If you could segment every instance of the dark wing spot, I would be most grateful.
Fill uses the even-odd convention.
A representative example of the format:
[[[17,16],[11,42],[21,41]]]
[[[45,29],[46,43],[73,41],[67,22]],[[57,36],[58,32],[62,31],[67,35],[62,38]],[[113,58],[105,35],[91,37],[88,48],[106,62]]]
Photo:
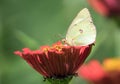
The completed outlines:
[[[80,31],[78,32],[83,33],[83,30],[81,29],[78,30]]]

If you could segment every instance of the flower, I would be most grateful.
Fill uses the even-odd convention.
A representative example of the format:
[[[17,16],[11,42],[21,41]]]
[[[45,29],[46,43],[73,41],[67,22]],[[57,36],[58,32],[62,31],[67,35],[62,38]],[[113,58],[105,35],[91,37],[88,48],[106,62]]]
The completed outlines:
[[[52,47],[48,46],[43,46],[39,48],[41,49],[35,50],[31,50],[28,48],[24,48],[22,52],[20,51],[16,51],[14,52],[15,54],[20,56],[21,57],[31,66],[37,71],[41,74],[46,78],[64,78],[66,77],[75,75],[77,70],[78,70],[78,69],[83,63],[86,58],[89,54],[91,50],[92,46],[93,45],[79,46],[70,46],[66,44],[62,44],[61,42],[57,42],[57,43],[51,46]]]
[[[107,16],[120,16],[120,0],[88,0],[89,4],[99,13],[102,15]]]
[[[120,59],[108,59],[104,61],[103,64],[100,64],[97,60],[93,60],[89,63],[86,65],[81,66],[81,67],[78,71],[78,75],[82,77],[90,82],[92,82],[94,84],[120,84],[120,78],[119,80],[120,76],[120,66],[119,68],[120,64]]]
[[[78,75],[83,77],[88,80],[92,80],[95,81],[100,79],[104,77],[106,74],[105,72],[98,61],[96,60],[91,61],[88,65],[86,65],[81,66],[80,70],[79,68],[79,72]]]

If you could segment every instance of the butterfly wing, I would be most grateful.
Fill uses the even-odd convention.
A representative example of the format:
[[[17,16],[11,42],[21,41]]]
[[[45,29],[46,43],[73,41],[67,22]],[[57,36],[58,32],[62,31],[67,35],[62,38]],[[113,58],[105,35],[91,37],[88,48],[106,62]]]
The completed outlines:
[[[73,21],[68,30],[66,36],[66,41],[69,45],[73,46],[80,45],[84,45],[82,46],[87,45],[94,43],[95,42],[96,34],[96,29],[94,25],[91,17],[89,12],[87,8],[83,8],[85,9],[81,10]]]

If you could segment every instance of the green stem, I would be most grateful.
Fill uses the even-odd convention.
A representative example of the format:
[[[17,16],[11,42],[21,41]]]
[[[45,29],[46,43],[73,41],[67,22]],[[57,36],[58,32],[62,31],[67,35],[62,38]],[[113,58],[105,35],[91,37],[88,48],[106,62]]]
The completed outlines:
[[[70,77],[62,78],[47,78],[48,81],[52,84],[69,84],[69,83],[73,76],[68,76]]]

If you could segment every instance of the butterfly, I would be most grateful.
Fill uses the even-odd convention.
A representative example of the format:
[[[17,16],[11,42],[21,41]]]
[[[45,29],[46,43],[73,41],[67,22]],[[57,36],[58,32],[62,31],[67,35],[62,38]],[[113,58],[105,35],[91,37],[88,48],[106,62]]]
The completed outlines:
[[[89,10],[86,8],[85,8],[81,10],[75,18],[69,27],[66,35],[65,41],[68,45],[72,46],[76,46],[80,45],[83,46],[91,44],[94,44],[96,37],[96,28],[94,24],[93,23]]]

